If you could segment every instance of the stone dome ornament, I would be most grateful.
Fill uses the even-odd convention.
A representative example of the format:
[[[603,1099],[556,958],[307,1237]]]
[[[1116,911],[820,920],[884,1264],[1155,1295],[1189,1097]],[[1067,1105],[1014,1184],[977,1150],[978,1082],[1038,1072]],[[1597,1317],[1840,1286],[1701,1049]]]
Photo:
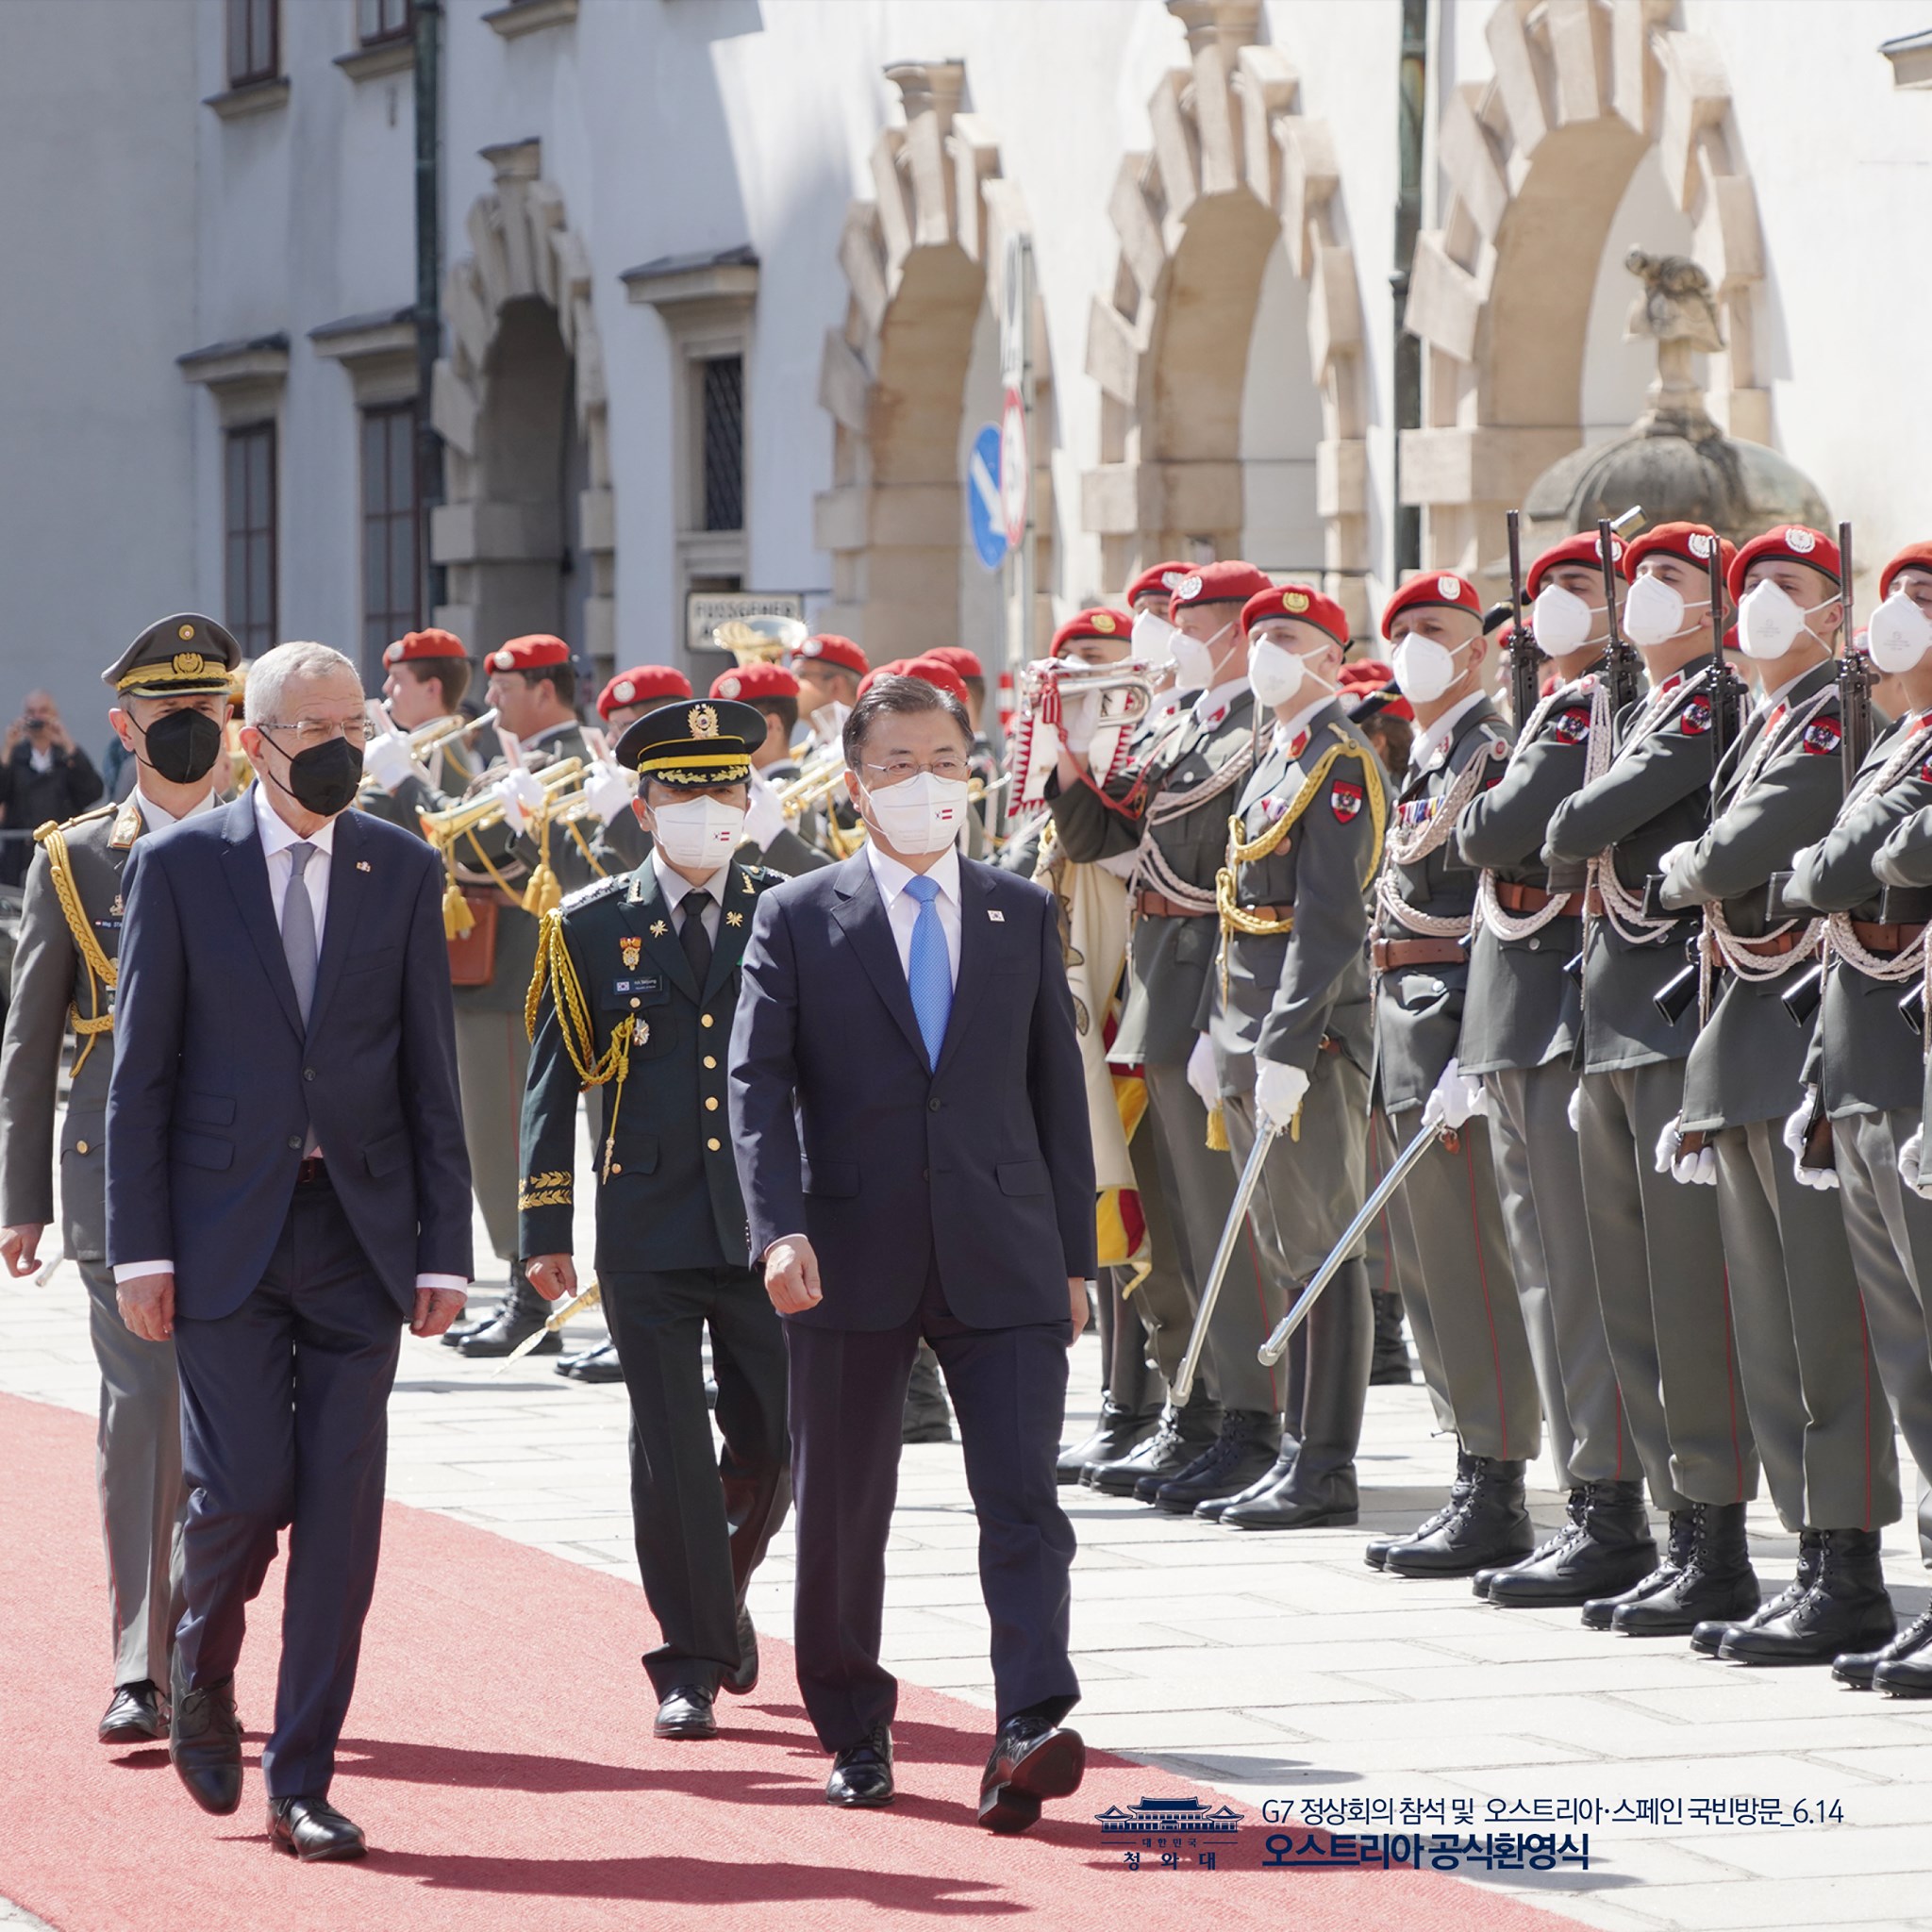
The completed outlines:
[[[1643,285],[1626,321],[1625,340],[1652,339],[1657,345],[1657,375],[1647,394],[1645,411],[1624,435],[1574,451],[1546,469],[1526,492],[1524,515],[1532,543],[1552,542],[1639,504],[1648,525],[1675,520],[1706,523],[1737,543],[1778,522],[1830,528],[1828,508],[1816,486],[1782,455],[1764,445],[1726,436],[1708,414],[1693,357],[1723,350],[1725,343],[1708,275],[1686,256],[1653,256],[1633,247],[1624,265]]]

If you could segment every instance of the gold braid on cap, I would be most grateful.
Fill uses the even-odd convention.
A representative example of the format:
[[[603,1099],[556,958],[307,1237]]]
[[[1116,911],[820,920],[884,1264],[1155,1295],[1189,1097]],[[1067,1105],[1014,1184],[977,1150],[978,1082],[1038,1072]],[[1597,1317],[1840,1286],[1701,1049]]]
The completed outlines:
[[[138,691],[140,688],[154,686],[169,692],[198,687],[208,694],[229,690],[229,669],[218,658],[211,658],[200,652],[188,651],[175,653],[171,659],[142,664],[116,680],[114,688],[119,692]]]

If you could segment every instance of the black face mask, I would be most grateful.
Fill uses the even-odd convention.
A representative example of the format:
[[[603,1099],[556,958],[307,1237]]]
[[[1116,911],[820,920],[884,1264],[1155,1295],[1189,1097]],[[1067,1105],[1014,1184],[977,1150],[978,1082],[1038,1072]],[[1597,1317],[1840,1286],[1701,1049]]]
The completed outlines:
[[[142,733],[145,760],[164,782],[180,785],[192,784],[208,775],[223,749],[224,734],[220,724],[200,711],[189,709],[166,713]]]
[[[350,744],[345,738],[339,736],[297,753],[291,760],[286,788],[304,808],[324,817],[334,817],[355,801],[361,781],[363,763],[361,748]]]

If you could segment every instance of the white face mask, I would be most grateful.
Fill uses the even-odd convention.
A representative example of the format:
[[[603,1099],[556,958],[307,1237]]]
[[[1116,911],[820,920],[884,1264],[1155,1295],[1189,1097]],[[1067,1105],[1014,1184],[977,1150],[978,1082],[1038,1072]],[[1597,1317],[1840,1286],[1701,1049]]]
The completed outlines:
[[[653,813],[655,837],[672,866],[684,870],[711,872],[727,863],[741,840],[746,814],[744,808],[708,797],[655,807]]]
[[[1775,660],[1788,654],[1807,629],[1808,617],[1838,600],[1834,599],[1802,609],[1781,587],[1769,579],[1761,581],[1746,593],[1740,604],[1738,624],[1740,645],[1745,655],[1757,661]]]
[[[1150,608],[1136,614],[1130,632],[1131,647],[1136,658],[1149,664],[1168,662],[1174,656],[1175,641],[1179,635],[1175,627],[1164,617]]]
[[[1590,605],[1561,585],[1550,584],[1540,592],[1531,608],[1530,625],[1538,647],[1547,657],[1555,658],[1577,651],[1591,641],[1596,614]]]
[[[1632,583],[1621,614],[1624,633],[1632,643],[1641,647],[1657,647],[1686,631],[1689,608],[1677,591],[1654,575],[1639,575]]]
[[[1425,704],[1440,698],[1454,683],[1457,675],[1456,659],[1468,646],[1458,646],[1453,651],[1432,639],[1408,632],[1395,645],[1391,657],[1397,686],[1409,700]]]
[[[1214,677],[1215,648],[1235,625],[1232,619],[1205,641],[1176,629],[1173,641],[1173,653],[1177,671],[1177,684],[1182,691],[1205,691],[1210,688]]]
[[[1275,710],[1300,698],[1312,705],[1319,694],[1335,689],[1314,674],[1307,658],[1277,639],[1263,637],[1251,641],[1248,668],[1249,683],[1258,705]]]
[[[896,852],[918,856],[940,853],[956,841],[966,821],[969,781],[941,778],[924,771],[894,786],[864,789],[880,837]]]
[[[1932,620],[1903,591],[1895,591],[1877,606],[1869,619],[1867,635],[1869,653],[1874,665],[1885,675],[1894,675],[1913,670],[1932,647]]]

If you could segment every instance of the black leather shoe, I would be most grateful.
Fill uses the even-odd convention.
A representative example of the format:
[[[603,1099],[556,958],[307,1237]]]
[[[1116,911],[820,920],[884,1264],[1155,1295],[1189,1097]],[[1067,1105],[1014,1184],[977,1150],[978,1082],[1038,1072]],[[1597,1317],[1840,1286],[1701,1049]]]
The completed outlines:
[[[978,1812],[979,1824],[994,1832],[1007,1835],[1024,1831],[1038,1820],[1043,1800],[1068,1797],[1081,1784],[1085,1767],[1084,1742],[1077,1731],[1060,1728],[1039,1715],[1022,1714],[1001,1725],[982,1777]]]
[[[1927,1610],[1888,1646],[1873,1674],[1873,1687],[1892,1696],[1922,1697],[1932,1695],[1932,1609]]]
[[[1383,1567],[1391,1574],[1421,1577],[1467,1575],[1483,1567],[1506,1565],[1531,1553],[1537,1540],[1524,1503],[1524,1461],[1477,1457],[1466,1494],[1444,1524],[1425,1535],[1396,1543],[1387,1553]]]
[[[1545,1562],[1567,1547],[1581,1535],[1584,1506],[1587,1491],[1581,1486],[1567,1491],[1565,1521],[1525,1557],[1513,1565],[1486,1567],[1475,1572],[1472,1578],[1472,1594],[1487,1600],[1491,1583],[1498,1577]]]
[[[1650,1597],[1673,1584],[1689,1562],[1695,1544],[1696,1520],[1691,1507],[1670,1514],[1666,1548],[1661,1561],[1650,1573],[1615,1594],[1585,1601],[1579,1620],[1587,1629],[1611,1630],[1615,1614],[1622,1606]]]
[[[1372,1540],[1364,1548],[1364,1560],[1371,1568],[1385,1569],[1388,1553],[1396,1545],[1430,1535],[1445,1524],[1466,1497],[1476,1459],[1458,1449],[1456,1474],[1447,1499],[1441,1507],[1413,1529]]]
[[[1156,1486],[1151,1501],[1164,1513],[1191,1515],[1197,1504],[1214,1497],[1231,1497],[1244,1491],[1275,1463],[1280,1420],[1269,1411],[1227,1410],[1216,1441],[1196,1463],[1179,1475]],[[1137,1485],[1136,1495],[1140,1496],[1143,1485]]]
[[[366,1856],[367,1844],[362,1830],[323,1799],[300,1796],[269,1801],[268,1828],[272,1843],[306,1862],[353,1860]]]
[[[555,1365],[555,1374],[584,1383],[617,1383],[623,1380],[623,1371],[613,1343],[608,1341],[589,1350],[559,1359]]]
[[[1744,1527],[1744,1504],[1692,1506],[1693,1541],[1689,1561],[1674,1578],[1653,1593],[1619,1606],[1610,1622],[1614,1632],[1632,1637],[1690,1636],[1698,1623],[1707,1619],[1740,1622],[1758,1607],[1762,1593],[1750,1563]]]
[[[230,1815],[239,1807],[242,1787],[242,1727],[235,1707],[232,1675],[200,1690],[188,1690],[180,1679],[178,1656],[171,1695],[172,1714],[169,1751],[172,1763],[195,1802],[212,1815]]]
[[[499,1358],[510,1355],[523,1341],[542,1329],[550,1307],[526,1287],[508,1296],[492,1320],[467,1332],[456,1345],[466,1358]],[[559,1355],[562,1350],[562,1335],[554,1329],[543,1333],[529,1354],[543,1356]]]
[[[721,1688],[739,1696],[747,1694],[756,1688],[759,1674],[759,1657],[757,1633],[747,1606],[741,1604],[738,1608],[737,1622],[740,1654],[739,1665],[721,1678]]]
[[[1574,1535],[1528,1560],[1491,1576],[1487,1600],[1500,1607],[1578,1606],[1632,1585],[1655,1570],[1657,1552],[1638,1482],[1601,1481],[1584,1487]]]
[[[1690,1643],[1694,1653],[1718,1657],[1724,1640],[1734,1629],[1761,1624],[1781,1617],[1793,1608],[1817,1581],[1821,1551],[1819,1532],[1801,1529],[1796,1574],[1792,1581],[1741,1622],[1712,1619],[1698,1624],[1691,1633]],[[1869,1688],[1869,1669],[1859,1688]]]
[[[827,1803],[849,1807],[876,1808],[891,1805],[895,1795],[892,1769],[892,1746],[890,1727],[881,1724],[858,1743],[838,1751],[824,1791]]]
[[[698,1740],[714,1739],[718,1734],[713,1711],[714,1692],[699,1685],[685,1685],[673,1688],[662,1695],[653,1727],[653,1737],[669,1740]]]
[[[1062,1450],[1057,1461],[1057,1481],[1063,1486],[1080,1483],[1085,1470],[1099,1463],[1115,1461],[1128,1454],[1158,1428],[1158,1415],[1156,1409],[1133,1409],[1104,1395],[1097,1424],[1086,1439]]]
[[[1842,1654],[1834,1660],[1832,1674],[1836,1680],[1858,1690],[1874,1689],[1874,1675],[1879,1665],[1913,1657],[1932,1641],[1932,1608],[1923,1613],[1882,1648],[1867,1652]]]
[[[160,1740],[168,1738],[170,1725],[166,1697],[153,1682],[145,1680],[117,1687],[98,1725],[98,1740],[104,1744],[127,1744]]]
[[[1831,1663],[1841,1654],[1872,1650],[1890,1642],[1897,1633],[1896,1618],[1884,1582],[1880,1561],[1881,1535],[1875,1530],[1828,1529],[1820,1532],[1820,1558],[1816,1583],[1793,1607],[1775,1619],[1736,1624],[1723,1640],[1718,1656],[1724,1660],[1757,1665],[1799,1665]]]
[[[902,1444],[950,1442],[953,1439],[950,1415],[937,1362],[927,1350],[922,1349],[916,1355],[910,1374],[902,1422]]]
[[[1219,1435],[1220,1409],[1198,1396],[1183,1410],[1165,1407],[1156,1430],[1125,1456],[1114,1462],[1091,1465],[1082,1474],[1082,1484],[1108,1494],[1134,1495],[1141,1479],[1151,1476],[1161,1482],[1182,1474]]]
[[[1245,1489],[1231,1495],[1208,1498],[1197,1504],[1192,1512],[1195,1517],[1207,1521],[1220,1521],[1227,1509],[1236,1505],[1259,1499],[1280,1484],[1291,1471],[1300,1446],[1291,1435],[1283,1434],[1274,1462]]]

